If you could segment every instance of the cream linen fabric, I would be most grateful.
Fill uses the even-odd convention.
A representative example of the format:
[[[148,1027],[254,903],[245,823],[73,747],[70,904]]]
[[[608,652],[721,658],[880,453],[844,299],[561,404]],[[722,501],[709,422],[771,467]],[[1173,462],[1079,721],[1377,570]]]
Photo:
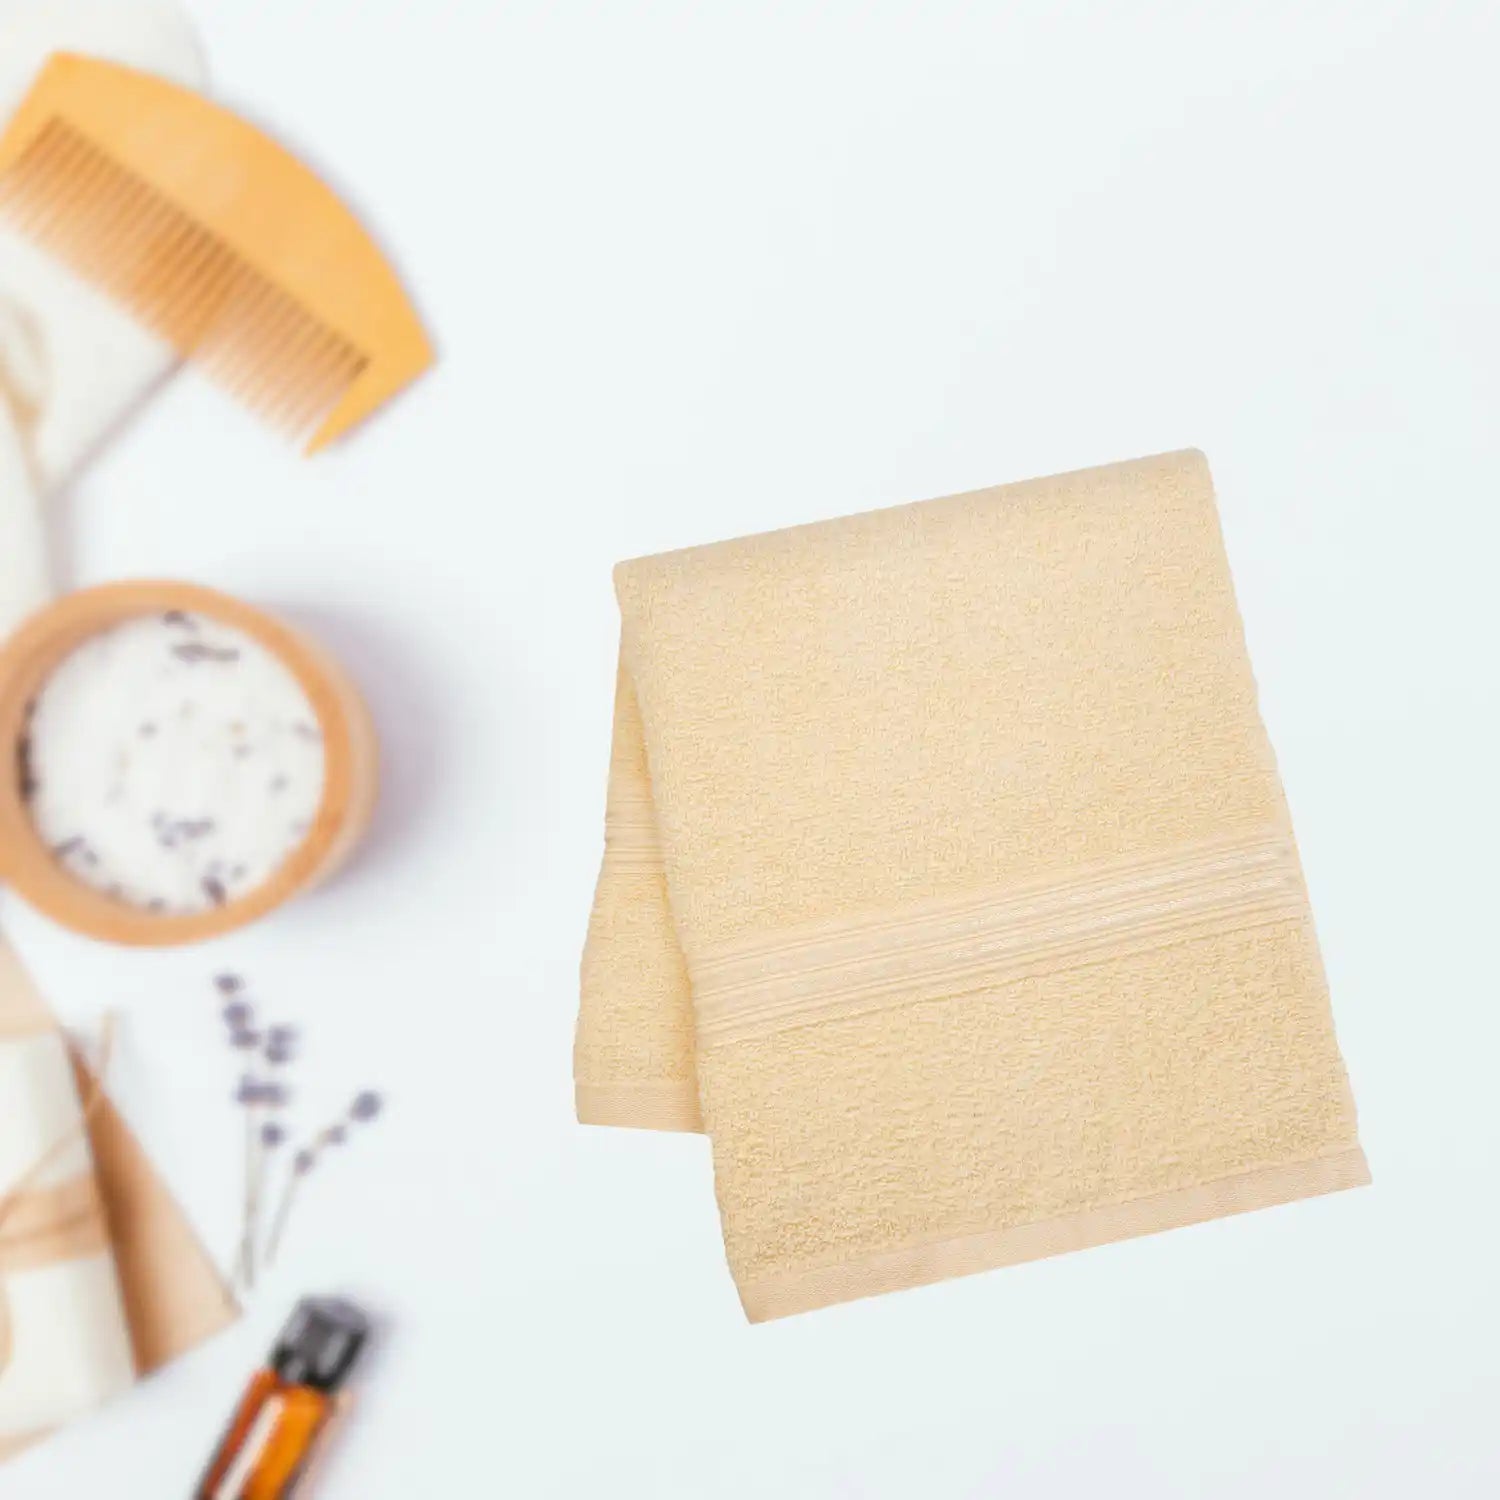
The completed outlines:
[[[73,1418],[126,1389],[135,1379],[134,1357],[72,1064],[61,1034],[50,1028],[20,1035],[0,1036],[0,1247],[0,1441],[34,1433]]]
[[[36,1003],[14,958],[0,941],[0,1460],[121,1391],[137,1376],[226,1323],[233,1309],[151,1172],[105,1101],[85,1125],[66,1043],[51,1017]],[[173,353],[100,294],[14,232],[0,224],[0,638],[51,595],[44,509],[47,500],[176,363]],[[203,76],[193,32],[175,7],[153,0],[15,0],[0,6],[0,120],[9,117],[50,52],[67,48],[105,56],[196,86]],[[140,1245],[170,1249],[177,1259],[159,1270],[177,1284],[166,1295],[138,1268]],[[95,1153],[103,1145],[112,1157],[108,1183],[96,1179]],[[122,1243],[133,1255],[124,1295],[116,1255]]]
[[[640,560],[617,569],[623,647],[604,859],[586,950],[575,1069],[581,1120],[708,1131],[729,1262],[748,1314],[756,1320],[1368,1181],[1284,798],[1258,709],[1204,458],[1179,453]]]
[[[44,504],[103,440],[176,364],[174,352],[98,291],[0,221],[0,636],[50,596],[51,572],[46,555]],[[0,0],[0,120],[8,120],[52,51],[81,51],[151,71],[190,87],[202,87],[204,73],[193,31],[175,6],[153,0]]]
[[[10,1163],[8,1189],[26,1182],[0,1226],[0,1429],[0,1464],[53,1430],[35,1426],[49,1408],[54,1417],[85,1409],[119,1386],[123,1365],[147,1376],[232,1323],[238,1311],[186,1217],[97,1080],[74,1059],[75,1084],[67,1089],[57,1075],[57,1060],[66,1053],[59,1027],[17,957],[0,935],[0,1093],[5,1109],[0,1127],[0,1156]],[[71,1138],[81,1096],[89,1101],[86,1147]],[[121,1302],[131,1348],[122,1362],[116,1320]],[[61,1138],[66,1145],[33,1177],[28,1170]],[[109,1257],[96,1253],[107,1231]]]

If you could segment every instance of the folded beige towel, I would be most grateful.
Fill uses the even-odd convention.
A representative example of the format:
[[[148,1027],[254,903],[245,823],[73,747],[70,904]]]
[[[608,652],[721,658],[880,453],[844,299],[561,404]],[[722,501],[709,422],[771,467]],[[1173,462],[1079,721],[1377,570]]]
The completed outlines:
[[[1360,1184],[1368,1180],[1283,793],[1260,718],[1204,459],[1185,452],[631,562],[618,568],[622,661],[604,860],[584,964],[575,1076],[583,1121],[694,1130],[709,1132],[728,1257],[748,1315],[757,1320]]]

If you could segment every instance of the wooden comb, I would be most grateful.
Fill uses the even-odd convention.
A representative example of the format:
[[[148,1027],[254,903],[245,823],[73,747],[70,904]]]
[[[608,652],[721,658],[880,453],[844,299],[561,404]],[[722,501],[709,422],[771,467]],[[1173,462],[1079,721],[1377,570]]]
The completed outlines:
[[[130,310],[140,321],[271,422],[318,450],[353,428],[427,368],[433,360],[431,346],[395,274],[356,219],[309,169],[254,127],[195,93],[145,73],[80,55],[59,53],[49,61],[0,140],[0,211],[27,237]]]

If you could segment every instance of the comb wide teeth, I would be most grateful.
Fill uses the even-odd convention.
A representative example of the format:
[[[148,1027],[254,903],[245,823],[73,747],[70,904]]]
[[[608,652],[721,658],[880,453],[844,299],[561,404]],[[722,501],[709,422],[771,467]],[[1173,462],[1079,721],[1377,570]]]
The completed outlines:
[[[368,364],[367,356],[234,252],[231,246],[63,121],[50,119],[0,181],[0,213],[39,246],[106,291],[144,325],[250,409],[297,440],[310,437],[356,383]]]

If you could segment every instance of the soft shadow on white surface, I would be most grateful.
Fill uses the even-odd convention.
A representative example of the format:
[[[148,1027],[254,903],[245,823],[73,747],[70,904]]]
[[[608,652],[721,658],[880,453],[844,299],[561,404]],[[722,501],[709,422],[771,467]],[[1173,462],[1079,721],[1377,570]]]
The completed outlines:
[[[380,748],[379,792],[371,827],[337,877],[340,882],[357,879],[362,866],[401,857],[404,841],[431,801],[434,788],[441,784],[455,731],[447,704],[433,688],[431,673],[397,634],[372,614],[333,616],[297,601],[259,600],[260,606],[304,632],[328,650],[352,677],[374,720]]]

